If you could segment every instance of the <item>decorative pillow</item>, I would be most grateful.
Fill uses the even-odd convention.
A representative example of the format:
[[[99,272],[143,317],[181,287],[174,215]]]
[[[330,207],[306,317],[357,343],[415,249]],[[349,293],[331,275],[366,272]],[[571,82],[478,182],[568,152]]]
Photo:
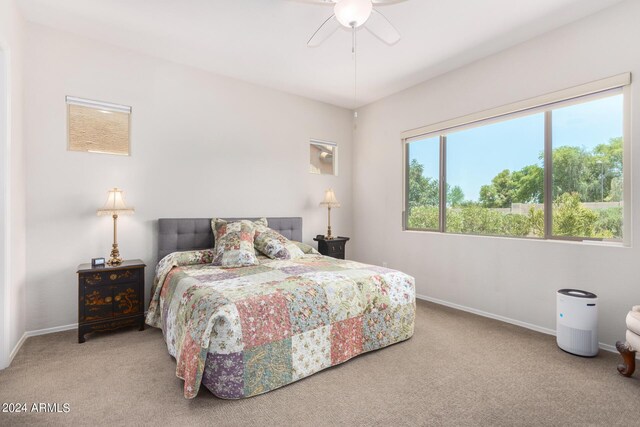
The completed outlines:
[[[253,223],[256,227],[256,232],[259,225],[260,226],[268,227],[268,223],[267,219],[263,217],[253,222]],[[254,248],[256,257],[261,256],[266,256],[260,252],[254,245]]]
[[[259,264],[255,254],[254,245],[254,240],[256,228],[253,222],[246,220],[228,223],[227,221],[220,219],[213,219],[212,223],[215,239],[215,243],[214,256],[212,264],[218,266],[225,268],[241,267],[255,265]]]
[[[263,227],[268,227],[268,222],[266,218],[263,217],[259,219],[255,221],[254,220],[254,225],[258,228],[262,226]]]
[[[255,222],[256,230],[254,243],[256,248],[258,250],[272,259],[293,259],[301,257],[304,255],[303,251],[293,242],[289,240],[276,231],[267,227],[262,222],[266,223],[266,219],[262,218]]]
[[[301,249],[304,254],[315,254],[320,255],[320,252],[319,252],[312,246],[305,243],[296,241],[291,241],[297,246]]]

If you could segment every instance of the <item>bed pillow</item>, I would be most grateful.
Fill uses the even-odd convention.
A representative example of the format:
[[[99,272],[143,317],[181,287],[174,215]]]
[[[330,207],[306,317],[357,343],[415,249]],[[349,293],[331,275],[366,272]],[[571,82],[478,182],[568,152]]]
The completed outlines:
[[[254,242],[255,248],[267,256],[272,259],[293,259],[301,257],[304,255],[303,251],[294,243],[276,231],[260,223],[256,222],[256,230]]]
[[[291,241],[296,245],[297,245],[299,249],[301,249],[304,254],[315,254],[320,255],[320,252],[319,252],[312,246],[305,243],[296,241]]]
[[[218,266],[225,268],[231,268],[255,265],[259,264],[254,249],[254,239],[256,232],[256,227],[254,223],[247,220],[243,220],[235,222],[230,222],[220,219],[214,219],[212,223],[215,239],[214,257],[212,264]]]

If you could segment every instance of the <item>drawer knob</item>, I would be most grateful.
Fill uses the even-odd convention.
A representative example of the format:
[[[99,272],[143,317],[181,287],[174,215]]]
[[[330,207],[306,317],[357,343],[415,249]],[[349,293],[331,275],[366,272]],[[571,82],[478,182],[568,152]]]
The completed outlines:
[[[118,275],[114,273],[110,275],[110,278],[112,281],[117,279],[118,277]]]
[[[116,295],[118,296],[114,296],[116,297],[114,298],[116,302],[120,301],[121,300],[121,296],[120,295]]]
[[[106,297],[105,300],[106,303],[110,303],[112,301],[112,297]]]

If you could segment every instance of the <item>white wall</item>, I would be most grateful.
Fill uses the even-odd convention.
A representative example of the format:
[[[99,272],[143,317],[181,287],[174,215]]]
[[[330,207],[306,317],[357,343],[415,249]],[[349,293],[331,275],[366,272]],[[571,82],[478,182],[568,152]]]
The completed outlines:
[[[0,188],[0,240],[2,247],[0,251],[0,369],[6,367],[25,330],[25,289],[26,285],[25,262],[25,177],[24,148],[22,136],[22,69],[23,21],[13,0],[0,0],[0,48],[2,52],[1,77],[6,84],[0,91],[0,113],[4,116],[0,123]]]
[[[95,211],[106,201],[106,191],[114,185],[124,189],[127,202],[136,208],[136,215],[119,219],[119,245],[124,258],[142,258],[147,264],[147,294],[151,283],[156,255],[156,219],[162,217],[263,216],[302,216],[304,220],[304,241],[313,244],[312,238],[326,229],[326,211],[318,206],[325,188],[332,186],[345,207],[333,211],[334,231],[348,236],[351,232],[351,155],[352,121],[350,111],[142,55],[33,24],[27,26],[25,106],[28,165],[27,194],[27,235],[28,329],[33,330],[77,323],[77,291],[76,266],[98,256],[108,257],[111,244],[112,222],[110,218],[96,216]],[[124,157],[66,151],[65,94],[132,106],[132,156]],[[339,143],[339,177],[309,175],[309,141],[312,137]]]
[[[566,286],[592,290],[600,297],[599,337],[601,342],[611,344],[624,337],[625,327],[624,318],[631,305],[640,303],[639,269],[640,251],[640,226],[633,227],[633,248],[621,248],[575,243],[467,236],[402,231],[402,151],[400,132],[503,105],[629,71],[640,78],[640,56],[638,49],[640,38],[640,2],[630,0],[619,5],[470,65],[444,75],[360,109],[354,144],[354,237],[351,242],[358,260],[379,264],[385,262],[416,277],[418,294],[548,329],[555,330],[555,291]],[[640,84],[634,83],[632,91],[632,140],[640,143]],[[640,221],[640,197],[633,197],[632,204],[634,226]],[[640,150],[634,150],[629,166],[635,171],[640,170]],[[640,174],[633,173],[632,188],[640,188]]]
[[[4,50],[0,50],[0,307],[3,311],[0,315],[0,369],[8,365],[8,350],[9,346],[8,341],[9,334],[6,328],[9,324],[8,299],[8,271],[6,267],[8,263],[6,257],[8,252],[8,247],[6,239],[8,232],[7,217],[8,203],[7,199],[9,178],[8,173],[9,168],[8,153],[8,114],[7,73],[8,75],[6,56]]]

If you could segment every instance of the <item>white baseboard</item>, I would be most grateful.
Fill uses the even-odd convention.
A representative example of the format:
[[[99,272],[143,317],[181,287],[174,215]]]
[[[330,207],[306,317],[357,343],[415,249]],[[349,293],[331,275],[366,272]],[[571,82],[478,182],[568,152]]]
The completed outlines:
[[[75,329],[77,329],[78,325],[77,322],[73,324],[66,325],[60,326],[30,331],[25,333],[27,337],[30,337],[42,335],[59,332]]]
[[[556,335],[556,330],[551,329],[499,315],[461,305],[423,295],[418,295],[417,293],[416,298],[452,308],[500,321],[518,326],[546,334],[554,336]],[[615,346],[603,343],[599,343],[599,348],[609,352],[618,353]]]
[[[30,331],[25,332],[21,337],[10,354],[7,366],[11,366],[10,365],[27,338],[42,335],[75,329],[79,326],[76,322],[75,324],[61,326]]]
[[[20,349],[26,340],[27,338],[27,333],[24,333],[14,347],[9,356],[7,367],[10,366],[13,360]]]
[[[599,342],[599,348],[603,350],[618,354],[619,353],[616,348],[615,346]],[[640,358],[640,354],[636,356],[638,357],[636,358]]]

